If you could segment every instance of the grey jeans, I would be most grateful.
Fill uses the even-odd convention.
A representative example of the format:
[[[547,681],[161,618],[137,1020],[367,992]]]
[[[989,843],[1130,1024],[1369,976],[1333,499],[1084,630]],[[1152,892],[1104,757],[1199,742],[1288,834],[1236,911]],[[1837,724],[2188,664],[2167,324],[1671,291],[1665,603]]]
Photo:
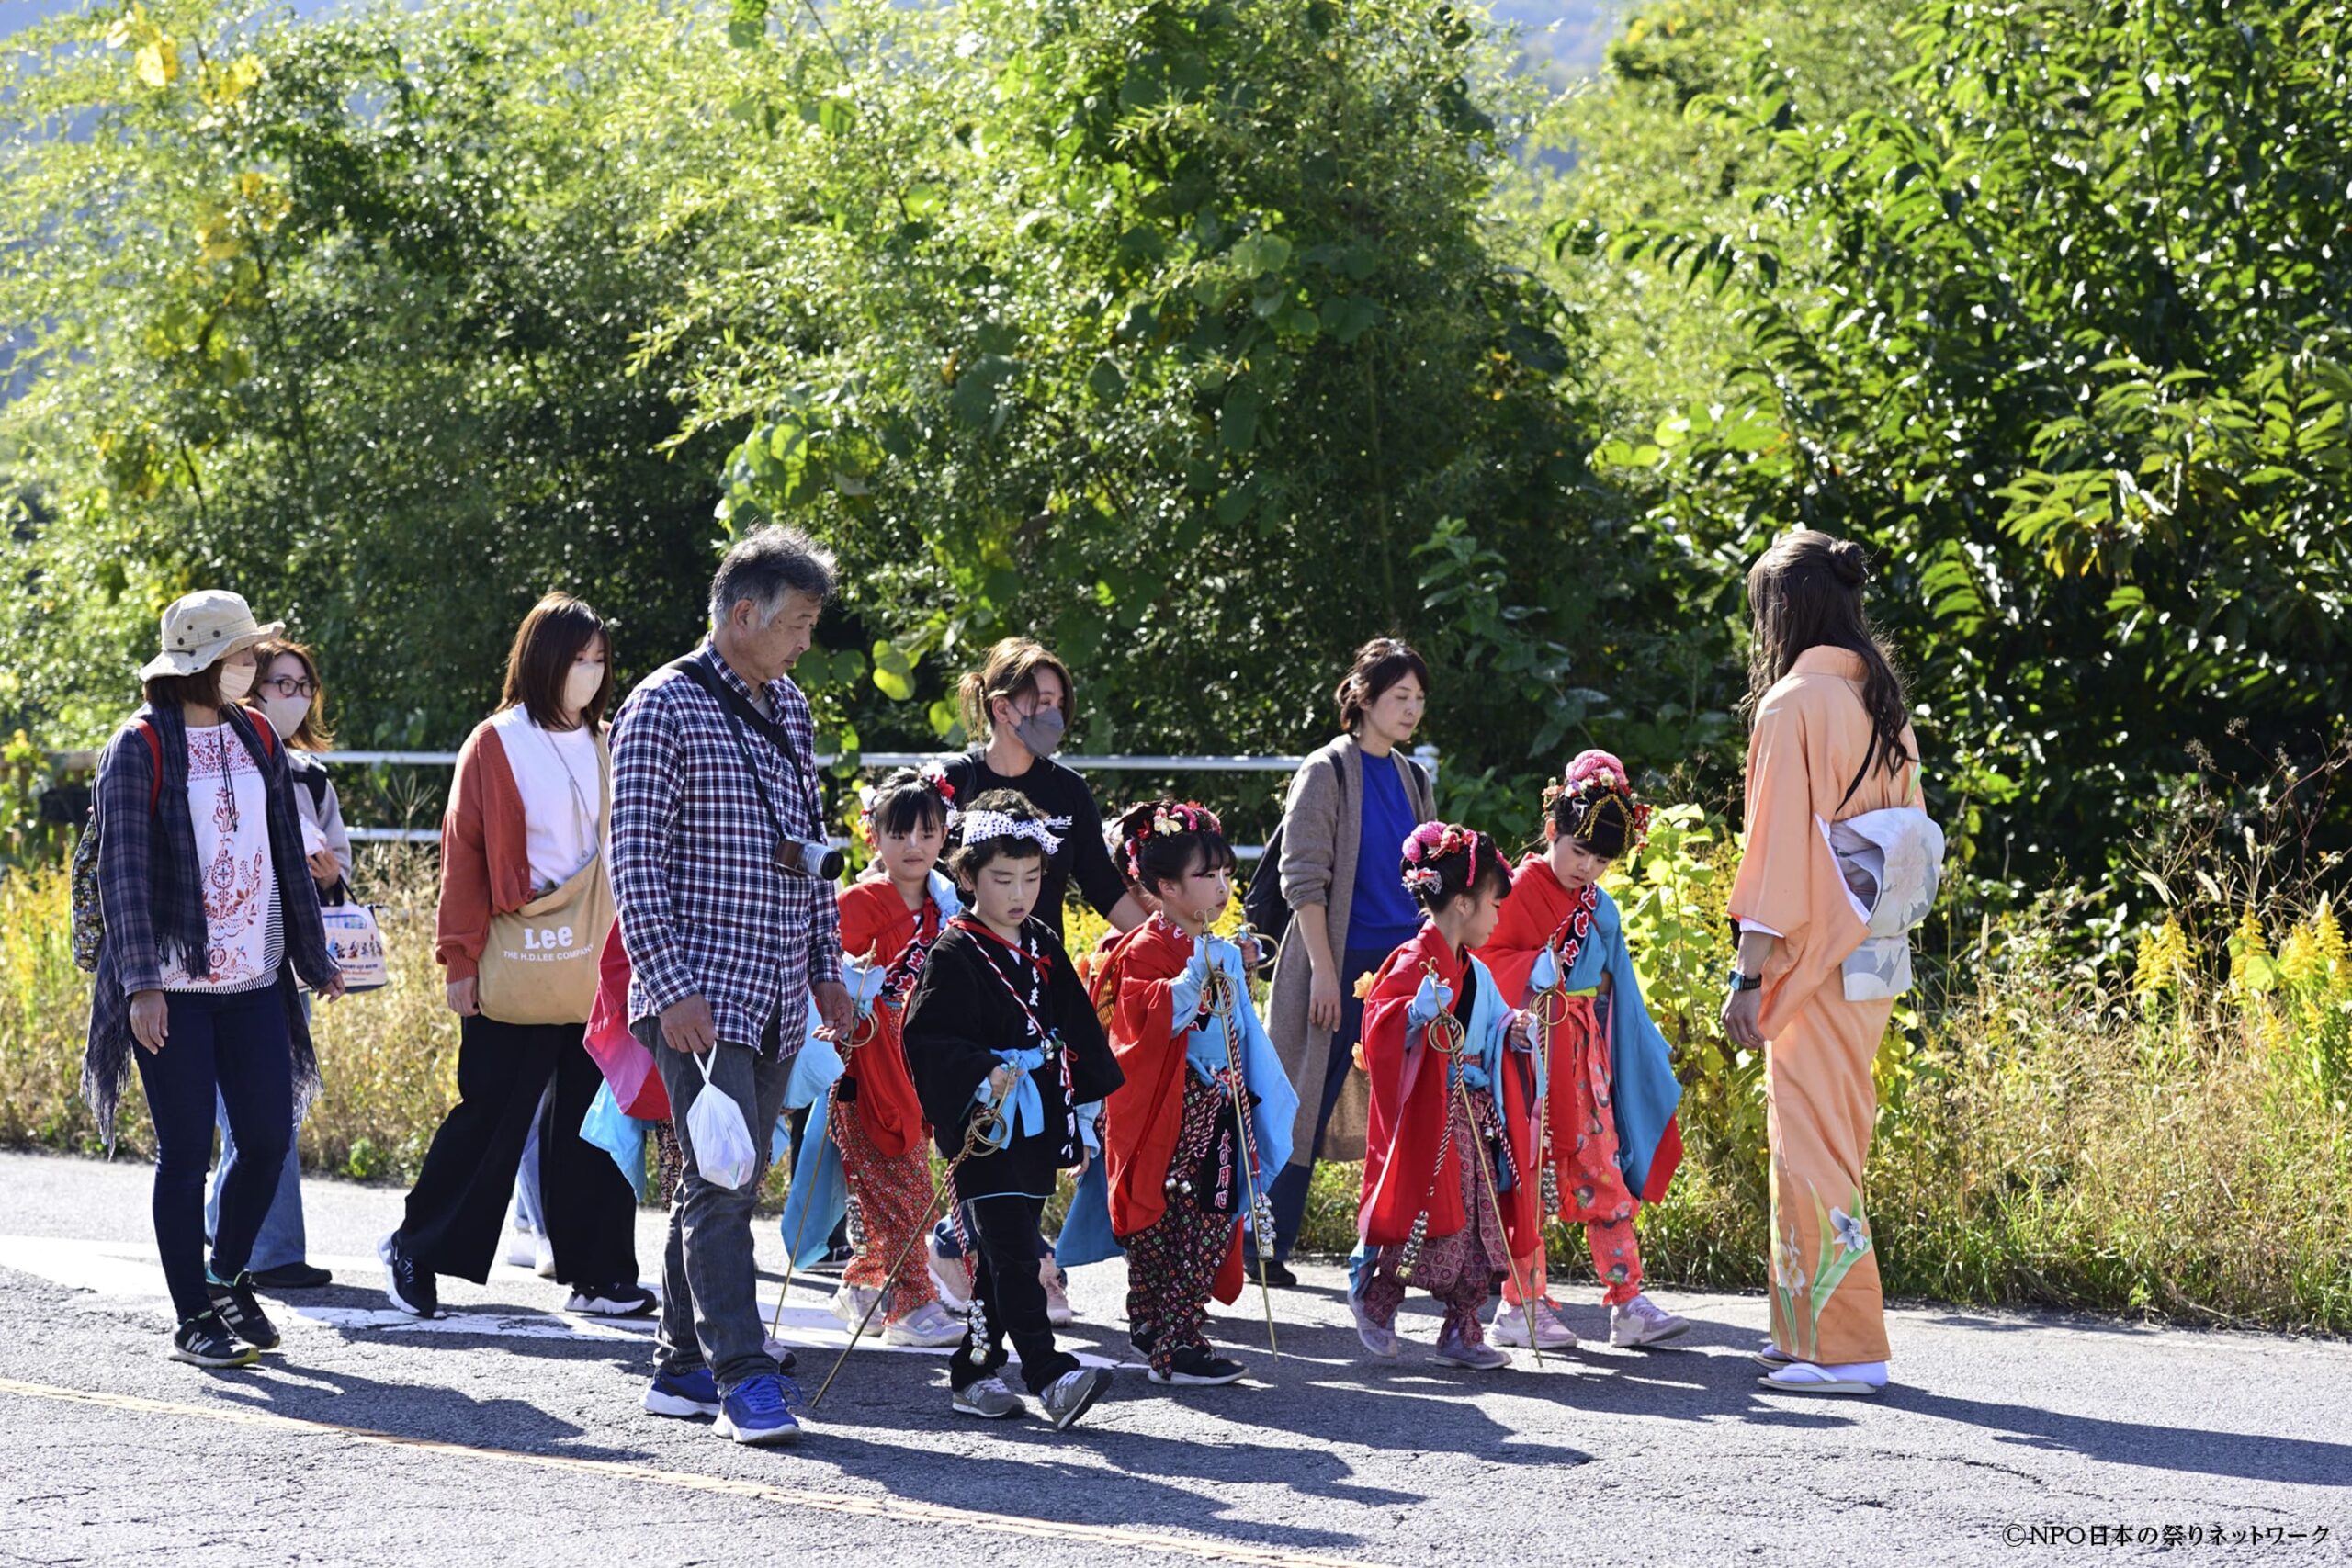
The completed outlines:
[[[775,1374],[758,1307],[751,1220],[793,1065],[788,1055],[762,1057],[748,1046],[722,1042],[713,1048],[708,1085],[695,1058],[662,1043],[658,1018],[636,1024],[637,1037],[650,1049],[671,1101],[673,1129],[684,1156],[684,1173],[671,1207],[663,1267],[663,1307],[657,1337],[658,1367],[672,1374],[707,1365],[724,1393],[757,1376]],[[753,1179],[738,1191],[701,1179],[690,1134],[688,1111],[697,1095],[716,1089],[728,1095],[741,1111],[761,1159]]]

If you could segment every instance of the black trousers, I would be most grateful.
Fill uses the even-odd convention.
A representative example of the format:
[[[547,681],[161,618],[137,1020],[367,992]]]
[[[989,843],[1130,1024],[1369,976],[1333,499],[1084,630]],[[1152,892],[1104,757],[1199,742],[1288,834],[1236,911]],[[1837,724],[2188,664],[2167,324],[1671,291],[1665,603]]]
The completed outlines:
[[[1040,1394],[1056,1380],[1080,1368],[1075,1358],[1056,1348],[1038,1267],[1043,1200],[1012,1194],[978,1198],[963,1205],[974,1252],[975,1301],[978,1308],[965,1339],[950,1361],[951,1386],[959,1390],[995,1372],[1006,1364],[1005,1338],[1020,1359],[1022,1378],[1033,1394]]]
[[[634,1190],[610,1155],[582,1138],[580,1128],[603,1078],[582,1044],[584,1025],[519,1025],[476,1015],[462,1019],[458,1073],[459,1100],[436,1131],[407,1201],[401,1240],[424,1269],[485,1283],[495,1252],[522,1154],[543,1089],[553,1084],[540,1134],[542,1211],[560,1282],[591,1286],[637,1282]]]

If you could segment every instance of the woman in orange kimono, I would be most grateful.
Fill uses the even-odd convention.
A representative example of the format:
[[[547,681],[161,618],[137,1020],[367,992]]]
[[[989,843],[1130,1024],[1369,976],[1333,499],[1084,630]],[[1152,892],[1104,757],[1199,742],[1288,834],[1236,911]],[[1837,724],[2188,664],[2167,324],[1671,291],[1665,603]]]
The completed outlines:
[[[1849,1001],[1842,966],[1865,941],[1866,922],[1830,847],[1830,825],[1874,810],[1919,806],[1917,745],[1906,718],[1904,688],[1862,609],[1867,560],[1860,546],[1807,529],[1785,536],[1758,560],[1747,577],[1753,627],[1745,849],[1728,903],[1740,940],[1722,1021],[1736,1045],[1765,1051],[1771,1199],[1771,1344],[1758,1354],[1767,1388],[1797,1393],[1873,1394],[1884,1388],[1888,1353],[1876,1257],[1862,1188],[1876,1106],[1871,1066],[1892,1014],[1892,999]]]

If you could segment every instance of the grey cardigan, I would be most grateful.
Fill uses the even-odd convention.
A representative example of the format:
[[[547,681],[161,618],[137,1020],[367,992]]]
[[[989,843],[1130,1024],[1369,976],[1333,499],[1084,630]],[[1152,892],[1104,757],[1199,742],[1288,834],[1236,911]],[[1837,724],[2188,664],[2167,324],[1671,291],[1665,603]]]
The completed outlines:
[[[1365,755],[1352,737],[1342,735],[1310,756],[1294,776],[1285,804],[1279,876],[1283,898],[1293,909],[1322,905],[1334,960],[1344,959],[1359,852]],[[1316,1159],[1363,1159],[1368,1115],[1368,1087],[1360,1075],[1351,1074],[1317,1150],[1314,1135],[1332,1054],[1332,1032],[1309,1027],[1312,963],[1303,940],[1283,942],[1272,986],[1268,1026],[1278,1055],[1300,1097],[1290,1161],[1308,1166]],[[1387,760],[1396,769],[1419,822],[1435,816],[1430,782],[1421,768],[1397,751]],[[1401,860],[1401,847],[1374,845],[1373,852]]]

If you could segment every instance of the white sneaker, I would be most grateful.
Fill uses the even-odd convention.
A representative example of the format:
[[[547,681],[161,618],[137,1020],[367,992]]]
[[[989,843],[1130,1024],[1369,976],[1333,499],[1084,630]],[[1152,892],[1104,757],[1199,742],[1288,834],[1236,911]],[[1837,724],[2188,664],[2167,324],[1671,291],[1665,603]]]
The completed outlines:
[[[830,1302],[830,1310],[846,1327],[854,1328],[868,1314],[879,1298],[881,1292],[877,1288],[855,1286],[844,1283],[837,1288]]]
[[[956,1346],[966,1337],[967,1325],[936,1301],[923,1303],[900,1319],[886,1325],[882,1337],[886,1344],[937,1348]]]
[[[1039,1260],[1040,1281],[1046,1291],[1048,1323],[1057,1327],[1070,1325],[1074,1321],[1074,1313],[1067,1293],[1065,1277],[1053,1258],[1049,1256]]]
[[[972,1272],[967,1259],[944,1256],[940,1250],[936,1231],[925,1235],[924,1246],[929,1270],[941,1301],[951,1312],[962,1313],[969,1309],[973,1292]]]
[[[542,1235],[535,1237],[533,1269],[537,1276],[544,1279],[554,1280],[557,1274],[556,1263],[551,1243],[546,1235]]]
[[[1559,1319],[1550,1300],[1540,1299],[1525,1309],[1506,1305],[1498,1311],[1490,1334],[1497,1345],[1544,1349],[1571,1349],[1578,1344],[1577,1337]]]
[[[1611,1344],[1616,1348],[1643,1348],[1673,1340],[1688,1333],[1691,1326],[1688,1320],[1665,1311],[1644,1294],[1637,1294],[1633,1300],[1611,1308]]]
[[[545,1244],[544,1238],[530,1232],[517,1228],[510,1230],[502,1260],[507,1266],[528,1270],[536,1268]]]

